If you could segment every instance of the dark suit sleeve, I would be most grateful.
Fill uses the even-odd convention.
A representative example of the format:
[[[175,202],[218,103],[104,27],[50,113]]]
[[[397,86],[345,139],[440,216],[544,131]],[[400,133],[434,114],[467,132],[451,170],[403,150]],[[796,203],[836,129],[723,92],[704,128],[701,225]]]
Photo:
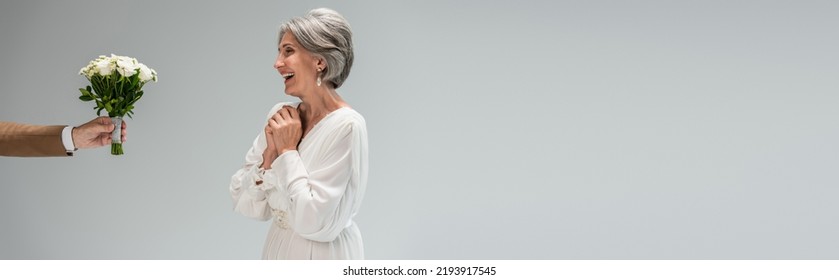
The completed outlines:
[[[53,156],[69,156],[62,142],[61,135],[65,126],[45,126],[31,125],[7,122],[0,122],[0,156],[36,157]]]

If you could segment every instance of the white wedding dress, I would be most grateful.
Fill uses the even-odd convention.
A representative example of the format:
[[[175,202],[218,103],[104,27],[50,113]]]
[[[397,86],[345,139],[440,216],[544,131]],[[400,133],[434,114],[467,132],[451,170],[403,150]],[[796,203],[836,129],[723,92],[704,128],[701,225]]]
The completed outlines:
[[[230,192],[234,202],[234,210],[246,216],[262,220],[273,219],[263,250],[263,259],[364,259],[361,233],[353,220],[361,204],[367,183],[368,151],[366,124],[364,118],[352,109],[345,107],[327,114],[302,140],[297,150],[284,153],[273,162],[269,170],[261,170],[263,152],[267,146],[264,131],[258,135],[246,155],[244,166],[231,177]],[[268,117],[285,105],[296,106],[300,103],[279,103],[270,110]]]

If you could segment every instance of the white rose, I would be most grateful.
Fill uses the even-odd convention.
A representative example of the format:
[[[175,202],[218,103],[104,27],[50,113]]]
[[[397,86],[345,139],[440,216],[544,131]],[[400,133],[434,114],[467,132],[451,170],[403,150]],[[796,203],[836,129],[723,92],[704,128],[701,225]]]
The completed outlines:
[[[117,70],[122,76],[127,77],[133,76],[137,72],[138,66],[136,60],[132,58],[123,56],[117,56],[116,59]]]
[[[95,62],[95,68],[99,74],[103,76],[107,76],[113,73],[115,66],[111,59],[107,58],[102,58]]]
[[[142,82],[147,82],[151,80],[155,80],[156,82],[156,73],[151,69],[142,63],[138,63],[139,69],[139,77]]]

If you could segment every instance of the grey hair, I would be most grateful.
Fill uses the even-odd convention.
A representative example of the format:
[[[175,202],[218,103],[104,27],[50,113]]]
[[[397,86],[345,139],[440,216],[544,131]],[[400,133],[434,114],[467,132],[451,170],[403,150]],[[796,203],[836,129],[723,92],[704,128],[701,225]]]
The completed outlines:
[[[337,89],[342,85],[349,75],[354,57],[352,39],[352,32],[349,24],[344,17],[335,11],[327,8],[312,9],[305,17],[295,17],[284,23],[280,27],[278,40],[282,40],[283,35],[287,32],[291,32],[304,49],[312,53],[316,56],[325,60],[326,64],[323,75],[322,80],[331,84]]]

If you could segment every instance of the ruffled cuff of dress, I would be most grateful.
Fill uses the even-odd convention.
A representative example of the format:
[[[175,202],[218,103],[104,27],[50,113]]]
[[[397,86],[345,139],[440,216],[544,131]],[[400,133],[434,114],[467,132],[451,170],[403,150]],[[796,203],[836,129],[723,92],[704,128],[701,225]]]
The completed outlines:
[[[253,199],[258,201],[266,199],[266,189],[264,177],[265,170],[259,167],[261,165],[255,165],[250,168],[249,172],[250,176],[250,179],[247,185],[249,186],[247,190],[249,194]]]
[[[277,177],[275,173],[270,170],[265,170],[260,168],[261,174],[262,184],[258,186],[261,190],[266,191],[270,191],[268,190],[274,191],[278,190]]]
[[[244,167],[236,172],[231,178],[230,191],[237,194],[240,193],[243,189],[247,189],[249,185],[253,182],[252,177],[253,172],[251,167]]]

